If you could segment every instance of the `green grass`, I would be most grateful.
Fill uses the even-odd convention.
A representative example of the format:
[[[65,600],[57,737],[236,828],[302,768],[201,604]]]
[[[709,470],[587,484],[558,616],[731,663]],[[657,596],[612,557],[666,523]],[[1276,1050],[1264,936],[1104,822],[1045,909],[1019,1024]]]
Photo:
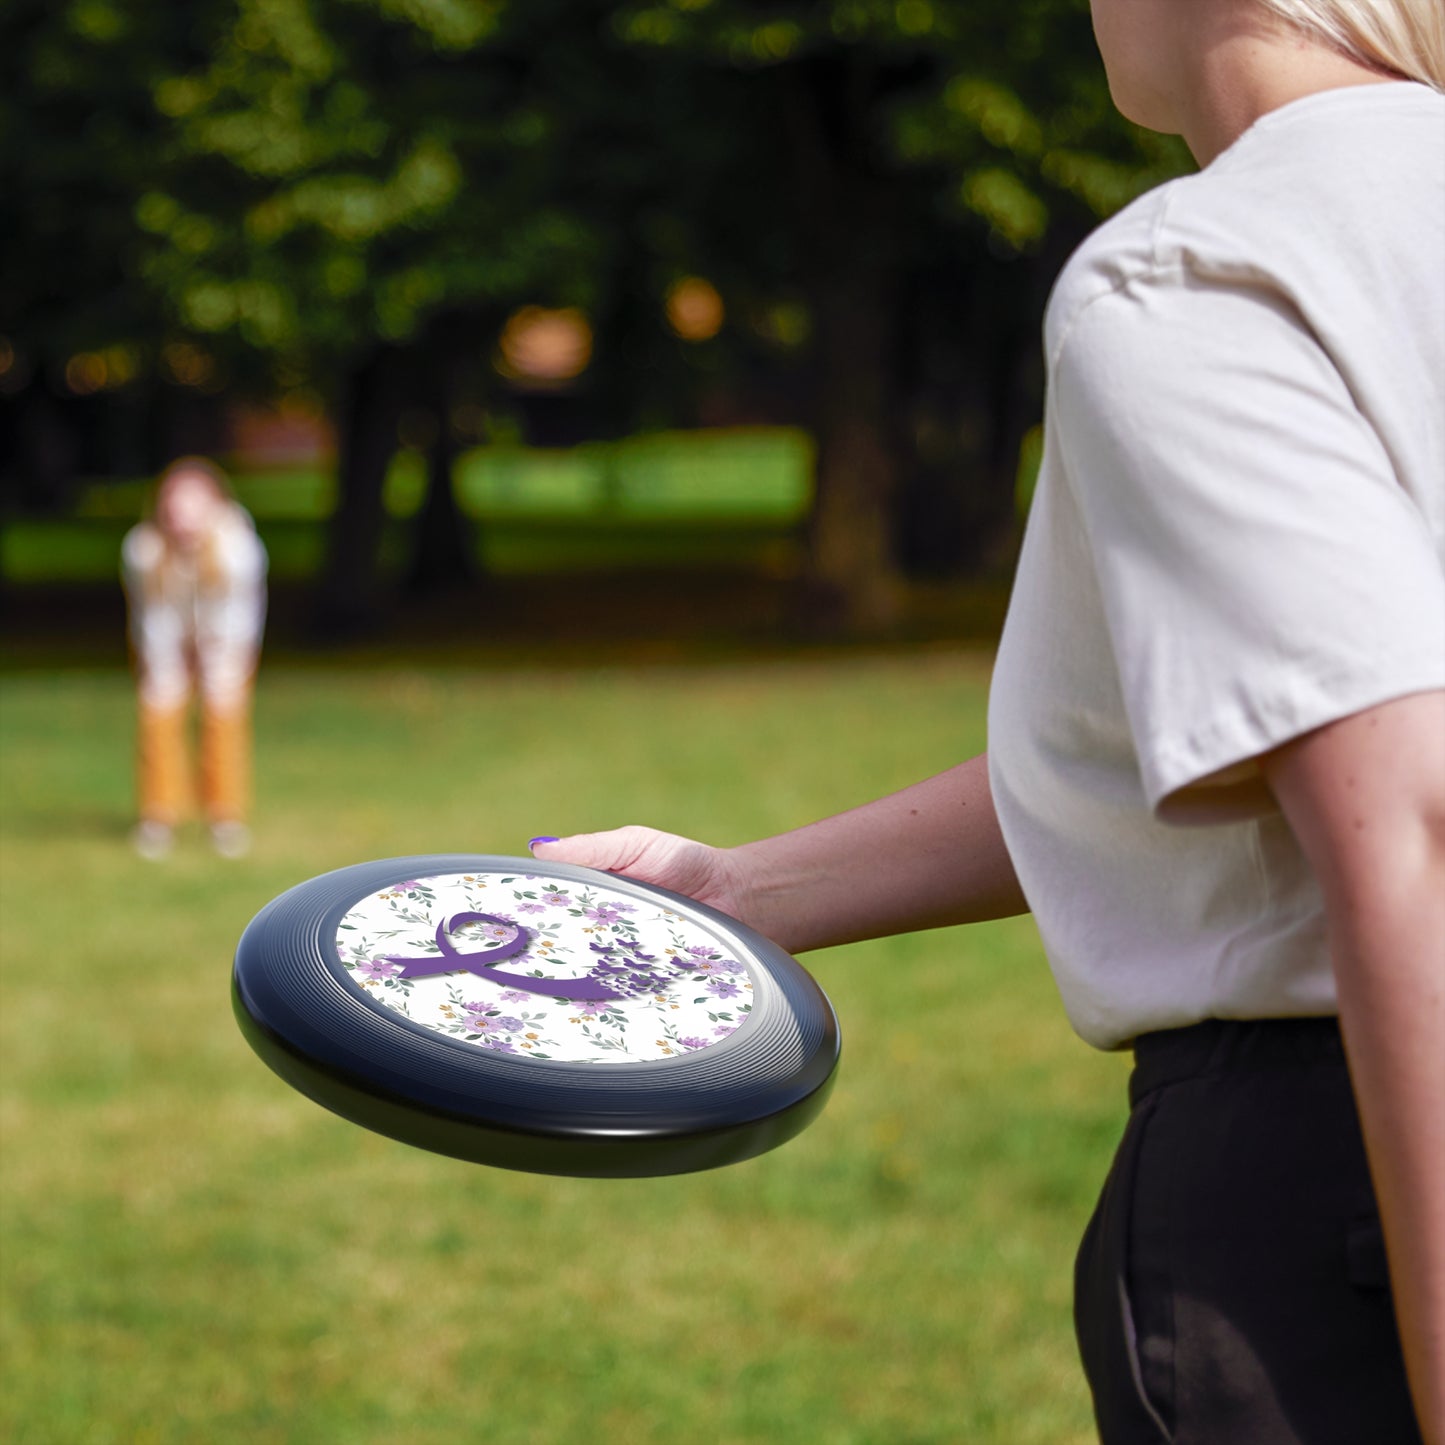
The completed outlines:
[[[810,958],[843,1019],[844,1064],[830,1107],[807,1133],[773,1154],[717,1173],[653,1181],[570,1181],[492,1171],[416,1152],[339,1121],[287,1089],[248,1052],[229,1015],[228,970],[236,936],[268,897],[312,874],[373,856],[458,849],[517,853],[530,835],[640,820],[728,842],[790,825],[945,766],[981,745],[986,661],[954,654],[693,670],[264,672],[258,702],[257,850],[247,862],[219,863],[191,836],[166,865],[146,865],[128,853],[130,697],[125,677],[109,673],[5,677],[0,717],[4,934],[0,1037],[4,1082],[0,1438],[18,1445],[396,1445],[750,1442],[832,1445],[1078,1445],[1092,1437],[1068,1324],[1070,1259],[1122,1120],[1122,1066],[1072,1039],[1027,920],[861,945]]]
[[[593,517],[597,514],[726,517],[794,523],[805,514],[811,498],[814,445],[807,433],[786,426],[648,433],[612,442],[593,442],[564,450],[498,444],[471,448],[457,456],[452,472],[459,504],[464,513],[481,521],[519,515],[530,518]],[[230,477],[239,500],[259,519],[324,521],[336,507],[335,472],[318,467],[275,467],[252,471],[238,464]],[[151,483],[139,478],[92,483],[83,489],[73,510],[80,519],[133,523],[143,514]],[[385,501],[391,516],[408,518],[417,510],[425,489],[425,462],[421,453],[405,447],[396,453],[386,478]]]
[[[801,566],[801,543],[795,529],[744,519],[725,519],[698,526],[687,519],[601,515],[587,519],[498,517],[473,529],[476,560],[489,576],[508,577],[655,568],[705,568],[746,569],[766,575],[791,575]],[[35,518],[13,520],[0,529],[0,579],[19,585],[105,582],[119,578],[121,543],[129,524],[115,519]],[[259,520],[257,529],[268,550],[271,580],[304,581],[318,575],[327,549],[324,522],[282,517]],[[413,540],[404,520],[391,517],[383,533],[382,566],[397,573],[406,566]]]
[[[797,535],[812,498],[813,443],[801,430],[777,427],[651,434],[557,451],[503,445],[474,448],[457,457],[452,476],[459,507],[474,525],[476,557],[490,574],[500,576],[585,570],[729,565],[768,572],[796,569],[800,557]],[[85,486],[69,516],[10,518],[0,530],[0,577],[13,583],[92,582],[116,577],[124,532],[143,514],[151,484],[135,478]],[[235,473],[236,494],[252,513],[271,556],[272,577],[289,579],[314,577],[324,557],[326,523],[336,505],[336,476],[316,467]],[[404,449],[395,456],[386,481],[386,562],[399,568],[407,556],[409,525],[425,492],[425,464],[421,454]]]

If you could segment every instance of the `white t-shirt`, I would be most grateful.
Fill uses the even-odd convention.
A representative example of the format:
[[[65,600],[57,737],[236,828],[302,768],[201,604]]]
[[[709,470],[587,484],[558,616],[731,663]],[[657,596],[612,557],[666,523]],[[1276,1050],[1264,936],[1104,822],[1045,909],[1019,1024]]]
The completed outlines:
[[[1266,115],[1204,171],[1149,193],[1097,231],[1071,259],[1052,294],[1045,328],[1049,375],[1044,459],[993,682],[989,727],[991,778],[1002,828],[1075,1029],[1098,1047],[1120,1047],[1142,1033],[1205,1019],[1333,1014],[1336,1006],[1318,886],[1254,762],[1261,753],[1319,726],[1399,696],[1445,687],[1445,97],[1421,85],[1395,83],[1318,93]]]
[[[225,708],[243,700],[255,667],[265,619],[267,555],[247,511],[233,503],[205,545],[206,557],[167,556],[165,541],[153,522],[141,522],[127,533],[122,545],[122,572],[129,605],[129,632],[138,667],[140,697],[149,706],[166,709],[186,703],[196,683],[207,706]]]

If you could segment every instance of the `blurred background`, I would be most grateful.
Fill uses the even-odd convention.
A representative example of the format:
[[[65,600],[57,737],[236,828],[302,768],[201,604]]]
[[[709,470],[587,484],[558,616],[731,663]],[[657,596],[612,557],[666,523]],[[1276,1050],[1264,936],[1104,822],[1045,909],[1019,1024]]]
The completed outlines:
[[[578,1441],[1067,1442],[1091,1438],[1068,1324],[1069,1264],[1123,1115],[1122,1066],[1071,1039],[1028,921],[868,944],[810,960],[843,1015],[845,1074],[824,1120],[779,1154],[698,1179],[596,1185],[504,1175],[418,1154],[335,1121],[270,1078],[235,1034],[225,990],[235,937],[269,896],[325,868],[403,852],[522,851],[527,837],[640,820],[725,844],[798,824],[947,766],[981,747],[988,667],[1040,451],[1042,306],[1063,259],[1097,221],[1189,164],[1177,143],[1137,131],[1113,114],[1083,0],[208,0],[184,6],[10,0],[0,15],[0,758],[2,1435],[32,1442]],[[222,464],[270,552],[270,618],[256,701],[255,849],[243,862],[184,845],[160,865],[131,853],[133,719],[118,552],[162,466],[188,452]]]

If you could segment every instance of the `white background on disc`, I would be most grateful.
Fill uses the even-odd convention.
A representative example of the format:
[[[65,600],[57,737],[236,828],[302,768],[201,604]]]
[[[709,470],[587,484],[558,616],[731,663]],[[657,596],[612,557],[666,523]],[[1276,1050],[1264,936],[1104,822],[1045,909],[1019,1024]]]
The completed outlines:
[[[697,1051],[725,1039],[747,1020],[753,988],[747,971],[720,936],[668,909],[603,887],[536,874],[478,873],[403,880],[358,902],[342,919],[335,939],[340,960],[374,1003],[426,1027],[484,1049],[572,1063],[653,1061]],[[513,926],[465,924],[450,939],[458,954],[478,953],[515,936],[515,925],[529,930],[528,950],[492,965],[501,972],[562,978],[592,975],[625,998],[591,1001],[563,1001],[460,971],[407,979],[393,960],[437,956],[436,925],[466,911],[493,915]]]

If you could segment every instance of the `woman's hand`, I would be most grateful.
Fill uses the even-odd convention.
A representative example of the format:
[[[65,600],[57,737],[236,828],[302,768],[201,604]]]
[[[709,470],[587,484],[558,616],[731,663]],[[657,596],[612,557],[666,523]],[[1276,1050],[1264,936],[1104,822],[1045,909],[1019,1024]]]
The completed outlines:
[[[685,895],[754,927],[744,872],[731,852],[679,836],[635,824],[608,831],[579,834],[552,841],[535,841],[532,855],[543,861],[563,862],[620,874]]]

